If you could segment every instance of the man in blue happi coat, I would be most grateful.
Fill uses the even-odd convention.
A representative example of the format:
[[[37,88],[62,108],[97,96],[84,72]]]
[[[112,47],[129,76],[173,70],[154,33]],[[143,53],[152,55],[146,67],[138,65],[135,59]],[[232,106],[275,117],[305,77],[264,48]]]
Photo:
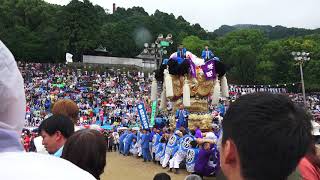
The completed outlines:
[[[149,146],[149,141],[150,137],[148,136],[150,136],[149,131],[148,133],[146,129],[143,129],[143,134],[141,138],[142,153],[144,161],[144,162],[149,161],[151,161],[151,156]]]
[[[186,57],[186,52],[187,52],[186,48],[183,47],[183,44],[180,44],[177,51],[177,56],[178,58],[182,58],[185,59]]]
[[[124,152],[124,140],[128,134],[127,131],[125,131],[120,135],[119,140],[120,148],[119,146],[119,151],[122,155]]]
[[[214,55],[212,51],[210,50],[209,50],[208,46],[205,46],[205,48],[202,52],[202,55],[201,55],[204,60],[207,61],[214,58]]]
[[[183,104],[180,104],[179,108],[176,112],[176,116],[175,114],[176,120],[176,129],[180,129],[180,127],[184,127],[187,131],[188,127],[188,119],[189,113],[186,109],[185,111]]]
[[[124,154],[126,157],[129,153],[130,147],[132,143],[132,140],[137,138],[136,133],[136,131],[135,130],[131,130],[133,131],[129,133],[125,139],[124,146]]]

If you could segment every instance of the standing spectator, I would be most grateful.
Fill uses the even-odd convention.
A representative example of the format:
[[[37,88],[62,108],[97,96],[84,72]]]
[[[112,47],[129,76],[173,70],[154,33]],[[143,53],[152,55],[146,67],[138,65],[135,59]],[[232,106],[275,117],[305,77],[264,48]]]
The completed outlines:
[[[287,97],[283,95],[264,93],[255,93],[242,96],[230,105],[222,123],[223,128],[222,143],[220,153],[220,161],[222,170],[228,179],[254,179],[267,180],[272,179],[285,180],[295,169],[301,158],[305,155],[312,140],[311,129],[311,118],[304,110],[296,105]]]
[[[114,139],[112,131],[110,134],[109,132],[108,139],[108,151],[111,152],[112,152],[112,150],[114,146]]]
[[[112,133],[114,140],[114,147],[115,151],[119,150],[119,133],[115,131]]]
[[[104,170],[106,163],[106,148],[104,138],[102,134],[98,131],[90,129],[83,129],[85,130],[80,130],[74,133],[68,140],[65,144],[65,148],[63,149],[62,158],[66,159],[79,167],[93,175],[96,179],[100,179],[100,175],[104,172]]]
[[[47,119],[42,122],[39,127],[39,131],[43,139],[42,143],[45,147],[49,154],[52,154],[57,157],[60,157],[62,153],[64,145],[67,140],[72,134],[74,131],[74,126],[72,122],[68,117],[60,115],[53,115]]]

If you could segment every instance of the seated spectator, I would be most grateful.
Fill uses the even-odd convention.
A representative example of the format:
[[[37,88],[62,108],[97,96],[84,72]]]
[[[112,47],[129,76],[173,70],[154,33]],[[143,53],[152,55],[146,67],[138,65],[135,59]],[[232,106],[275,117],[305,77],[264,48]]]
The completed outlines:
[[[242,96],[231,105],[226,114],[222,124],[223,128],[222,143],[220,154],[220,161],[222,170],[228,179],[236,180],[245,179],[274,180],[285,180],[295,169],[300,160],[306,153],[312,139],[310,117],[304,110],[296,105],[286,96],[267,93],[255,93]]]
[[[62,159],[63,158],[69,161],[86,171],[93,175],[96,179],[100,179],[100,175],[104,172],[104,170],[106,163],[106,147],[103,135],[98,131],[90,129],[83,129],[85,130],[80,130],[74,133],[68,140],[65,144],[62,155]]]
[[[57,157],[60,157],[62,153],[64,145],[67,140],[72,134],[74,131],[74,126],[70,119],[68,117],[60,115],[52,115],[41,123],[39,127],[39,131],[43,139],[42,142],[49,154],[52,154]]]
[[[154,180],[171,180],[171,177],[166,173],[159,173],[155,175],[153,179]]]

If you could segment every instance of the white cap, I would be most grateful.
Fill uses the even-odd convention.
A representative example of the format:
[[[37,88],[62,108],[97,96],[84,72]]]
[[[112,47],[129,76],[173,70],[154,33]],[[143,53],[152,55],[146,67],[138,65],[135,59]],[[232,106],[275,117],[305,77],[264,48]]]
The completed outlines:
[[[0,109],[0,128],[8,130],[13,130],[19,132],[21,132],[24,125],[25,117],[26,103],[23,78],[17,66],[17,64],[12,54],[4,44],[0,40],[0,102],[1,100]]]

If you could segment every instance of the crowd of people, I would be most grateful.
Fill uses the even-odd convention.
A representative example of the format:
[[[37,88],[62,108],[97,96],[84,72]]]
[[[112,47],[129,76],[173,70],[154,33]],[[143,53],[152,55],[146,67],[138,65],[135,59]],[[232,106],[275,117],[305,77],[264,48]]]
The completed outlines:
[[[320,159],[316,152],[316,148],[312,133],[311,117],[306,110],[295,104],[286,95],[267,93],[254,93],[241,96],[230,104],[226,112],[218,114],[223,116],[223,120],[213,118],[212,128],[203,133],[199,127],[195,129],[189,129],[187,123],[183,122],[180,128],[174,128],[165,124],[161,127],[157,127],[141,129],[138,123],[135,104],[141,102],[148,104],[149,86],[150,77],[145,77],[140,73],[136,76],[129,73],[122,73],[117,71],[113,74],[100,72],[77,72],[61,65],[28,64],[19,63],[20,71],[11,53],[0,40],[0,77],[1,89],[0,98],[2,102],[0,106],[0,169],[6,169],[1,174],[1,179],[21,179],[29,176],[35,179],[99,179],[106,165],[106,151],[117,149],[123,155],[141,156],[146,163],[150,161],[157,162],[164,168],[169,167],[169,172],[179,173],[179,169],[183,168],[199,177],[214,175],[219,179],[223,178],[235,180],[246,179],[275,179],[284,180],[297,173],[304,179],[320,179]],[[33,132],[24,131],[27,140],[21,144],[20,135],[26,120],[28,125],[38,125],[36,132],[39,136],[34,138],[28,136]],[[36,138],[42,138],[41,143],[50,155],[43,155],[39,153],[23,153],[23,148],[32,149],[32,141],[38,152]],[[35,169],[24,168],[26,163],[37,164],[39,168]],[[157,174],[154,179],[171,178],[164,174]],[[105,124],[112,125],[110,129],[102,129]],[[58,172],[53,176],[47,176],[53,172]],[[34,121],[35,116],[41,118]]]
[[[62,98],[73,100],[77,105],[80,111],[79,116],[79,123],[82,124],[96,123],[104,126],[108,120],[112,125],[114,122],[129,126],[136,124],[135,112],[133,106],[140,102],[144,102],[148,103],[148,98],[151,78],[150,74],[146,75],[142,72],[124,72],[117,69],[111,69],[98,72],[84,69],[80,69],[62,64],[45,64],[23,63],[18,62],[19,68],[24,78],[27,102],[26,113],[26,126],[36,126],[50,114],[52,105],[59,99]]]

